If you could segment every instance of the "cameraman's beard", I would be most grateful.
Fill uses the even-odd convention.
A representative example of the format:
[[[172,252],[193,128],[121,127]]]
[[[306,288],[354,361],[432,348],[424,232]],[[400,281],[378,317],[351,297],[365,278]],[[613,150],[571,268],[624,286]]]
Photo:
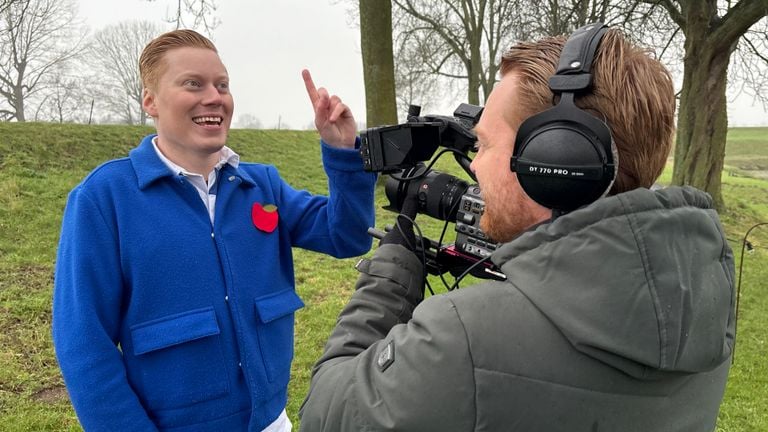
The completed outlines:
[[[526,206],[529,199],[519,187],[511,187],[507,184],[503,186],[493,185],[487,189],[483,188],[483,196],[485,203],[485,209],[480,221],[480,228],[495,241],[499,243],[509,242],[530,227],[540,222]]]

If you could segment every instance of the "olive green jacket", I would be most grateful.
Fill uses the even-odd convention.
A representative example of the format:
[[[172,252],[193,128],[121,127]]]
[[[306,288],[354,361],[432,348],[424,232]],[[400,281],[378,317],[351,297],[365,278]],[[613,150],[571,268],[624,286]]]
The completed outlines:
[[[691,188],[669,188],[658,191],[638,190],[603,199],[531,230],[499,248],[491,258],[507,277],[505,282],[492,281],[421,300],[422,267],[415,255],[398,245],[382,245],[369,260],[357,265],[361,273],[354,295],[344,310],[313,372],[311,388],[301,412],[301,431],[706,431],[713,431],[726,382],[734,339],[734,266],[732,253],[708,195]]]

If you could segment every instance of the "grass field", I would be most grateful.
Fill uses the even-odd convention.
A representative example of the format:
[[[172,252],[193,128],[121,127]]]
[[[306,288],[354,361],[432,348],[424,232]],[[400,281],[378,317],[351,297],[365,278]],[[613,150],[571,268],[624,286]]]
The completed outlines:
[[[53,268],[62,212],[68,191],[99,163],[126,154],[151,129],[146,127],[0,123],[0,329],[0,431],[79,431],[80,427],[69,403],[55,359],[50,339],[50,323]],[[723,193],[728,209],[721,217],[737,258],[737,272],[743,263],[736,357],[718,422],[718,431],[768,431],[768,349],[766,342],[768,299],[768,225],[754,229],[749,238],[754,250],[744,255],[744,263],[740,262],[744,234],[755,224],[768,221],[768,128],[746,128],[730,130],[723,179]],[[292,368],[288,412],[296,427],[298,409],[308,388],[311,366],[318,357],[340,310],[351,294],[356,275],[353,265],[356,259],[336,260],[310,252],[295,250],[297,289],[307,306],[296,315],[296,357]],[[326,184],[320,161],[316,134],[312,132],[232,130],[229,144],[246,160],[275,164],[284,178],[296,187],[319,193],[326,193]],[[437,239],[442,224],[421,216],[419,222],[430,238]],[[391,223],[394,214],[378,209],[377,226]],[[438,165],[439,169],[459,173],[457,166],[447,158]],[[379,207],[386,201],[381,184],[376,192]],[[438,292],[445,291],[434,278],[431,282]],[[660,182],[668,181],[672,174],[666,171]]]

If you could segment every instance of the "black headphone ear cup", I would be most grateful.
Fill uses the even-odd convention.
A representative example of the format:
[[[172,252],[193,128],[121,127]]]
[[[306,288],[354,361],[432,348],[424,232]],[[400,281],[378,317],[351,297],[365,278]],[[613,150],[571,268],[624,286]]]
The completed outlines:
[[[576,96],[592,90],[592,77],[591,68],[599,44],[608,27],[599,22],[586,25],[576,30],[565,43],[559,58],[555,75],[549,78],[548,87],[559,99],[558,103],[552,108],[526,119],[518,130],[510,168],[515,172],[522,188],[530,198],[547,208],[567,212],[591,203],[607,193],[615,180],[617,154],[608,126],[601,120],[577,107],[575,103]]]
[[[613,156],[610,132],[607,126],[597,118],[569,104],[561,105],[527,119],[518,130],[513,156],[513,167],[517,174],[520,185],[529,197],[544,207],[565,211],[570,211],[595,201],[606,193],[614,178]]]

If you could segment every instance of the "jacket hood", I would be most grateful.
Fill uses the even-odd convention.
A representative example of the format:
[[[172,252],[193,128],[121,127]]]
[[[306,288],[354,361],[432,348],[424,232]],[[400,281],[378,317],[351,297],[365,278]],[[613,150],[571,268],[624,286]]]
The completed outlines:
[[[733,255],[708,195],[690,187],[674,187],[655,191],[640,189],[606,198],[540,226],[501,247],[492,257],[511,283],[557,326],[576,349],[583,353],[641,379],[653,379],[660,374],[701,372],[713,369],[730,356],[734,339],[734,282]]]

